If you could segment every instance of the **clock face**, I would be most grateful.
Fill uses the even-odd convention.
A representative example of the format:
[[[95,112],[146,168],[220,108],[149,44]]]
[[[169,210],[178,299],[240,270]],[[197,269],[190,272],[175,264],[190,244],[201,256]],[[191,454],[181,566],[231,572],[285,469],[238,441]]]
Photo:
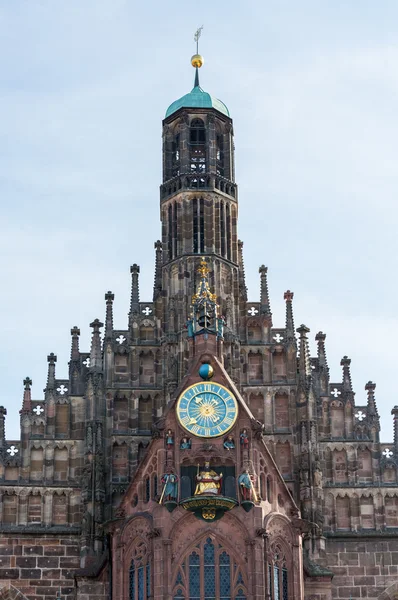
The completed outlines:
[[[179,421],[183,428],[193,435],[200,437],[217,437],[225,434],[232,428],[237,418],[238,410],[236,399],[225,387],[219,384],[207,382],[205,383],[197,383],[187,388],[181,395],[178,401],[176,410]]]

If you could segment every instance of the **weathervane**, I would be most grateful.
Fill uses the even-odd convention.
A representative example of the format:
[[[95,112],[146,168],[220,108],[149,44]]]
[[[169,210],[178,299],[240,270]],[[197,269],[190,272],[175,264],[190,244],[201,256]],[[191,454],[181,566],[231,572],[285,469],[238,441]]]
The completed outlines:
[[[198,47],[199,43],[199,39],[201,36],[203,25],[202,26],[198,28],[194,35],[194,40],[196,43],[196,54],[192,56],[191,61],[192,66],[197,69],[196,70],[195,81],[195,86],[199,86],[198,69],[202,66],[204,61],[203,56],[200,55]]]
[[[197,29],[197,30],[194,35],[194,40],[196,43],[196,54],[198,54],[198,47],[199,39],[201,36],[201,34],[203,29],[203,25]]]

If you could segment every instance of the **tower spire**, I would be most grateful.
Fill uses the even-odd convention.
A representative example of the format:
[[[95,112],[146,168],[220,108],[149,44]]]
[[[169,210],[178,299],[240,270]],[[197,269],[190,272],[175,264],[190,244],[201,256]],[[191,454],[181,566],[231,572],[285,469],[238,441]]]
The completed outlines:
[[[50,353],[47,358],[48,364],[48,370],[47,385],[46,390],[53,390],[55,386],[55,364],[57,361],[57,357],[54,353]]]
[[[105,294],[106,308],[105,333],[105,338],[112,337],[113,325],[113,307],[114,295],[110,290]]]
[[[286,331],[287,341],[291,342],[295,340],[294,331],[294,321],[293,314],[292,301],[295,294],[288,289],[284,294],[284,299],[286,302]],[[299,334],[301,328],[306,326],[302,325],[300,329],[296,329]]]
[[[352,384],[350,370],[351,359],[350,359],[346,356],[345,356],[341,359],[341,363],[340,363],[343,368],[343,378],[342,382],[343,386],[343,390],[346,392],[353,392],[352,388]]]
[[[238,253],[239,275],[239,289],[240,295],[243,300],[247,301],[247,289],[245,281],[245,272],[243,254],[243,241],[238,240]]]
[[[153,301],[155,302],[161,293],[162,285],[162,242],[159,240],[157,240],[154,245],[155,251],[155,276],[154,280]]]
[[[71,343],[71,360],[78,360],[79,358],[79,343],[80,329],[76,326],[74,326],[71,330],[71,334],[72,338]]]
[[[367,392],[367,414],[370,416],[378,416],[377,406],[376,405],[375,396],[374,392],[376,387],[376,384],[370,381],[365,385],[365,389]]]
[[[194,35],[194,39],[196,43],[196,53],[191,58],[191,64],[195,69],[195,73],[194,88],[200,87],[199,84],[199,69],[203,65],[204,61],[203,57],[199,53],[199,38],[201,37],[201,33],[203,28],[203,24],[202,26],[198,28]]]
[[[21,413],[30,413],[32,409],[31,398],[31,390],[32,380],[28,377],[26,377],[23,382],[24,386],[24,391],[22,407]]]
[[[309,348],[307,334],[311,330],[303,324],[297,329],[300,337],[299,342],[299,370],[300,378],[304,379],[308,378],[311,374],[309,355]]]
[[[394,418],[393,422],[394,440],[394,445],[395,451],[397,454],[398,450],[398,406],[394,406],[391,412]]]
[[[101,369],[102,367],[102,354],[101,349],[100,328],[103,327],[103,323],[100,322],[99,319],[95,319],[90,325],[93,329],[91,345],[90,360],[90,369],[94,368]]]
[[[262,265],[259,267],[260,279],[260,296],[261,314],[268,316],[271,316],[271,313],[269,297],[267,277],[268,267]]]
[[[131,297],[130,310],[130,314],[137,314],[139,311],[139,278],[140,268],[137,264],[133,264],[130,268],[131,276]]]
[[[315,339],[317,343],[317,350],[319,367],[324,370],[329,371],[328,366],[326,354],[325,345],[326,334],[320,331],[316,334]]]

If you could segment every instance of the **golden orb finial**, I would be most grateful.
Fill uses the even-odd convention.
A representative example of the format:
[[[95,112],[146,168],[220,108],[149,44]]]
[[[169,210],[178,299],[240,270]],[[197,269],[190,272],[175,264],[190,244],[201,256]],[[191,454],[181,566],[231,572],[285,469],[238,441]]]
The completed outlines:
[[[194,54],[191,58],[191,63],[194,68],[201,68],[204,62],[204,59],[202,55],[198,54]]]

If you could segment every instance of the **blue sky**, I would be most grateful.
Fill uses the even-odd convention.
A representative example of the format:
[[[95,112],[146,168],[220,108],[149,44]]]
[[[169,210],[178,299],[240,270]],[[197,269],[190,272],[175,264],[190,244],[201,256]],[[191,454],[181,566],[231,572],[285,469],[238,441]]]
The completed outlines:
[[[314,354],[314,334],[324,330],[332,381],[341,381],[340,358],[350,356],[357,405],[365,403],[365,382],[375,381],[384,442],[392,439],[391,407],[398,402],[395,396],[396,347],[398,336],[396,312],[397,281],[397,144],[398,48],[396,40],[397,2],[288,1],[226,2],[190,4],[112,0],[18,1],[0,3],[0,158],[0,259],[2,334],[0,370],[2,403],[8,410],[6,437],[18,439],[23,377],[33,378],[33,397],[41,398],[46,379],[48,352],[58,354],[57,377],[67,377],[71,326],[81,327],[81,350],[89,350],[91,320],[104,317],[104,292],[115,292],[115,328],[126,328],[129,299],[129,265],[137,261],[141,267],[141,300],[152,298],[154,257],[153,243],[160,235],[158,187],[161,179],[161,122],[168,104],[191,89],[194,74],[190,64],[195,29],[204,23],[201,49],[206,61],[201,71],[201,87],[225,101],[234,120],[237,176],[240,203],[239,234],[243,240],[249,299],[259,300],[258,266],[263,263],[269,266],[269,282],[275,327],[284,325],[283,291],[294,290],[295,325],[307,324]]]

